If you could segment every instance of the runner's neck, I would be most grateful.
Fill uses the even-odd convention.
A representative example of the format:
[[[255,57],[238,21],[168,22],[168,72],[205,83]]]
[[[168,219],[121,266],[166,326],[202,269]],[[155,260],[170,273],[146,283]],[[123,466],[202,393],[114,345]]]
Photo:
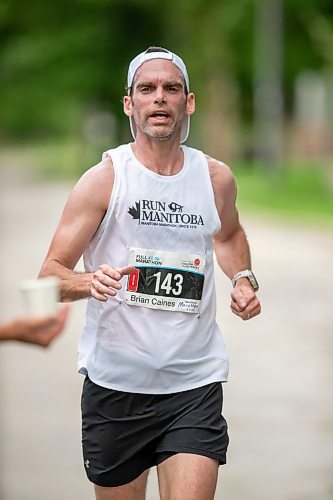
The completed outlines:
[[[184,162],[184,153],[178,142],[174,144],[170,144],[170,141],[161,142],[152,141],[148,143],[142,143],[136,140],[131,146],[133,153],[139,162],[148,169],[160,175],[169,176],[176,175],[182,170]]]

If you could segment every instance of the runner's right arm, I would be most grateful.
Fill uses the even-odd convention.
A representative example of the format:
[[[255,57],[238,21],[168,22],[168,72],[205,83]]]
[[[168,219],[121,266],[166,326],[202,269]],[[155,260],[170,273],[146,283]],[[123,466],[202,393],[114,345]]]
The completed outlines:
[[[97,230],[107,211],[112,191],[114,179],[114,172],[111,159],[108,158],[86,172],[80,179],[69,196],[59,223],[54,235],[49,249],[38,277],[57,276],[60,280],[60,298],[62,302],[74,301],[85,298],[92,297],[105,302],[108,295],[114,296],[121,287],[119,281],[124,274],[128,274],[134,269],[130,267],[114,269],[104,263],[96,272],[85,273],[75,271],[74,268]]]

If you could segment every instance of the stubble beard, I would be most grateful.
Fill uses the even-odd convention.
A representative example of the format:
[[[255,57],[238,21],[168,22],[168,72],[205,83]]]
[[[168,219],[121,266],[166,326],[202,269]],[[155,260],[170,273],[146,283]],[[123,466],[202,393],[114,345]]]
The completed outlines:
[[[165,141],[170,139],[174,137],[181,129],[184,118],[185,117],[181,117],[175,122],[168,126],[157,125],[153,126],[149,124],[147,119],[145,120],[139,120],[136,124],[137,128],[144,134],[152,138],[157,139],[161,141]]]
[[[177,120],[173,121],[170,125],[156,125],[154,126],[149,124],[149,117],[141,116],[137,115],[135,120],[136,128],[149,137],[163,141],[168,140],[172,138],[180,131],[181,131],[182,125],[186,115],[185,112],[185,106]],[[173,119],[173,116],[170,117]]]

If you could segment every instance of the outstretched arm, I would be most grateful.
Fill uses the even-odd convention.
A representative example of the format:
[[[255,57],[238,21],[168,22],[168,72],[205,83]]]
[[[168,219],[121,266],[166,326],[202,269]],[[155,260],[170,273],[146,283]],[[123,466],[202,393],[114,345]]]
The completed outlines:
[[[0,325],[0,341],[11,340],[19,341],[46,347],[63,331],[69,311],[69,305],[67,304],[62,306],[57,314],[48,316],[38,317],[23,317],[4,323]]]
[[[231,279],[237,272],[247,269],[251,269],[251,260],[249,246],[245,233],[239,221],[238,212],[236,206],[236,194],[237,192],[235,180],[229,168],[224,164],[210,158],[208,161],[210,170],[216,205],[221,222],[221,230],[215,235],[214,244],[217,261],[222,270]],[[233,313],[246,320],[258,315],[261,311],[260,303],[248,279],[246,278],[240,278],[237,282],[235,287],[231,295],[231,309]]]

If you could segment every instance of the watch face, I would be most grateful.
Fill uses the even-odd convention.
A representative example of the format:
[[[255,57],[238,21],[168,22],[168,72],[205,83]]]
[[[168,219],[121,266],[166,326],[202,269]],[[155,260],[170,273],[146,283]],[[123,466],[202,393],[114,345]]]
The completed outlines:
[[[258,283],[254,275],[251,271],[249,271],[248,276],[248,278],[251,284],[255,291],[256,290],[259,288]]]
[[[249,280],[251,285],[255,291],[259,289],[259,286],[257,281],[252,271],[250,270],[245,270],[238,273],[233,277],[232,282],[233,287],[235,287],[237,280],[243,277],[245,277]]]

